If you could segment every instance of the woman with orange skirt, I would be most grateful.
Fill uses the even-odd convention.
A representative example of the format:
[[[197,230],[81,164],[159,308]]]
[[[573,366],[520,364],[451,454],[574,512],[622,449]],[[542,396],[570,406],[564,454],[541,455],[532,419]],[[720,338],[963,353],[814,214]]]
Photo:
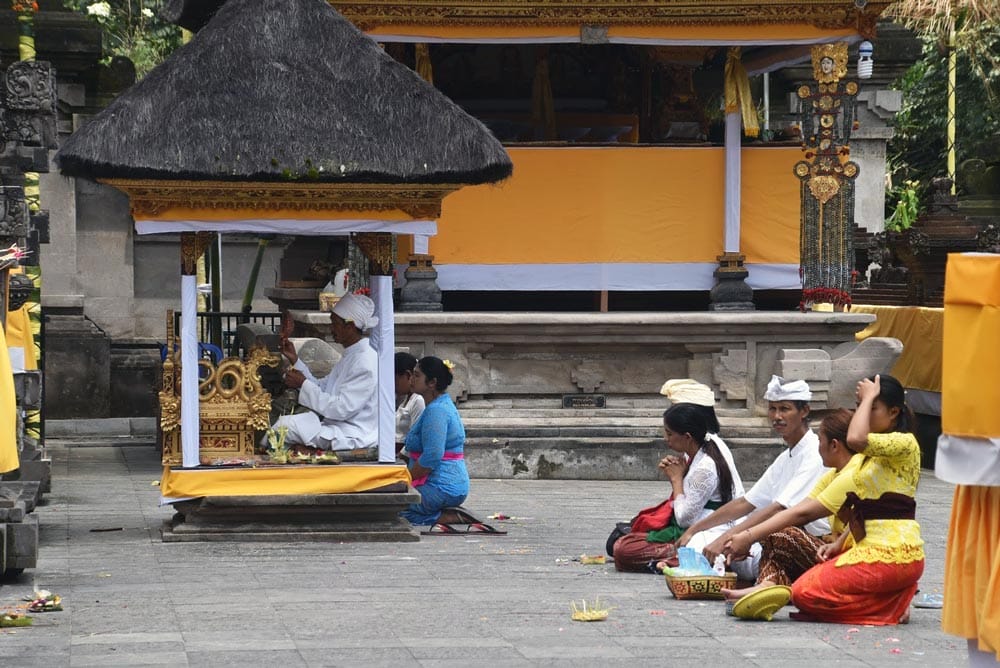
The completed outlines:
[[[904,389],[894,377],[877,375],[858,383],[858,406],[848,429],[848,446],[865,457],[853,474],[855,491],[849,493],[838,515],[849,527],[824,555],[830,559],[811,568],[792,584],[791,600],[801,611],[793,618],[849,624],[890,625],[908,621],[908,609],[924,567],[923,543],[915,516],[915,493],[920,474],[920,448],[911,431],[913,418],[905,402]]]

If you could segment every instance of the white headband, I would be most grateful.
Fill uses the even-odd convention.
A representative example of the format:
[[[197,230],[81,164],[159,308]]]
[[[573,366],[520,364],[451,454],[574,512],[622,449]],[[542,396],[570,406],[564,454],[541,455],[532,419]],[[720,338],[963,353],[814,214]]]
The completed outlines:
[[[787,381],[778,375],[772,375],[767,387],[764,397],[766,401],[803,401],[807,402],[811,400],[812,396],[810,388],[807,382],[803,380]]]
[[[362,331],[368,330],[378,324],[378,319],[374,314],[375,307],[373,301],[367,296],[352,293],[343,295],[331,311],[346,321],[352,322],[356,327]]]

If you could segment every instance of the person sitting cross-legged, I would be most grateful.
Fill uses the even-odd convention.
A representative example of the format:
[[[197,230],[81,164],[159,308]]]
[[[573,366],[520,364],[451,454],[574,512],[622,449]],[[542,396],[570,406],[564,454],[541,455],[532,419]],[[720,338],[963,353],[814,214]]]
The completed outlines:
[[[378,323],[372,300],[364,295],[348,294],[338,301],[331,314],[331,330],[334,341],[344,346],[343,356],[327,376],[318,380],[299,358],[293,344],[287,339],[282,340],[282,352],[293,366],[283,375],[286,386],[299,389],[298,403],[311,410],[299,414],[280,416],[271,429],[286,428],[285,443],[292,446],[303,446],[323,450],[356,450],[376,447],[378,438],[377,374],[378,358],[364,332]]]
[[[732,500],[689,527],[678,541],[678,546],[687,546],[703,553],[710,563],[714,562],[732,536],[756,525],[799,502],[806,496],[826,470],[819,452],[819,439],[808,423],[811,394],[808,384],[803,380],[789,381],[775,375],[770,380],[764,397],[768,402],[768,413],[772,428],[782,437],[785,450],[778,455],[754,486],[744,495]],[[755,542],[746,558],[731,561],[732,570],[742,579],[752,581],[757,578],[762,545]],[[821,536],[829,533],[829,524],[824,516],[806,524],[805,531],[812,536]],[[727,525],[720,535],[719,525]],[[728,523],[744,518],[734,525]]]

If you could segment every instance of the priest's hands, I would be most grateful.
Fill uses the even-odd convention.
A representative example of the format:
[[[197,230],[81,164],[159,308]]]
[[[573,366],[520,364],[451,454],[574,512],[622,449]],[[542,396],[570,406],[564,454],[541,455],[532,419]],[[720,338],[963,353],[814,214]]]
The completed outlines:
[[[282,337],[281,342],[281,352],[288,360],[290,364],[294,365],[298,361],[298,356],[294,345],[288,338]]]
[[[305,375],[300,371],[291,367],[284,375],[283,378],[284,383],[289,387],[295,389],[301,388],[306,379]]]

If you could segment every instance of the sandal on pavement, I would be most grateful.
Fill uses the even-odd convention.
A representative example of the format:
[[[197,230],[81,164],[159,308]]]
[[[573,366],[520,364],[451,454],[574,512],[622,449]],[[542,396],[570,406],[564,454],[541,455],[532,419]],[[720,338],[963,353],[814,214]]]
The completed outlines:
[[[789,603],[791,596],[791,588],[783,585],[773,585],[748,594],[739,599],[733,604],[732,611],[733,616],[748,620],[756,620],[771,621],[774,613]]]
[[[460,528],[450,523],[438,522],[431,526],[429,530],[421,532],[421,535],[434,536],[447,536],[476,534],[499,535],[506,535],[507,531],[503,530],[499,530],[492,526],[481,522],[473,522]]]

